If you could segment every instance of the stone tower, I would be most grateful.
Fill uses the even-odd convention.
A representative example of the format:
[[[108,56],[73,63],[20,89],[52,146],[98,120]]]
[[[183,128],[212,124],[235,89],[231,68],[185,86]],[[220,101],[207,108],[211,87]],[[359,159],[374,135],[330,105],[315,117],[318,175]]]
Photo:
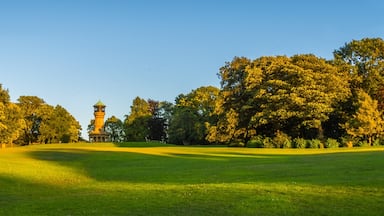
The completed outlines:
[[[105,142],[109,141],[109,134],[104,131],[104,125],[105,109],[106,105],[104,105],[100,100],[93,106],[94,108],[94,118],[95,116],[94,123],[94,127],[93,131],[89,133],[89,141],[92,142]]]

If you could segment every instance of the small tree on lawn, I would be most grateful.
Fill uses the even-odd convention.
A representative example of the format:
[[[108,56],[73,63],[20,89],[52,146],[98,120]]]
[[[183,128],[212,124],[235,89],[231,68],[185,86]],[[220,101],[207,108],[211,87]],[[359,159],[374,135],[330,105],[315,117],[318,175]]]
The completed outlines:
[[[378,137],[383,134],[384,126],[384,122],[382,118],[381,114],[378,110],[378,102],[370,97],[367,93],[362,90],[357,90],[357,98],[358,108],[356,114],[344,125],[347,133],[353,137],[357,137],[369,142],[367,143],[371,146],[373,141]]]

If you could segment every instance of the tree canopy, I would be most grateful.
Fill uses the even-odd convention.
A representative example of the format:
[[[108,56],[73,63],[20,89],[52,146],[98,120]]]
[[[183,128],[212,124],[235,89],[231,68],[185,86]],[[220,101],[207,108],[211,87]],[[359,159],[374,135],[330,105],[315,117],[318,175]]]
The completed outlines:
[[[333,52],[334,59],[327,60],[312,54],[299,54],[292,56],[262,56],[255,59],[244,57],[234,57],[232,61],[226,62],[219,69],[220,88],[212,86],[203,86],[177,96],[174,103],[136,97],[132,102],[129,113],[123,121],[114,116],[107,118],[103,127],[110,135],[112,141],[133,141],[156,140],[167,141],[176,144],[211,144],[256,143],[262,140],[266,147],[270,143],[277,147],[286,146],[319,146],[318,142],[331,144],[333,139],[339,141],[352,139],[372,145],[376,143],[384,143],[384,40],[380,38],[364,38],[346,43]],[[28,144],[32,143],[71,142],[77,141],[79,137],[80,125],[72,115],[60,105],[53,107],[37,96],[20,96],[16,103],[11,103],[8,91],[0,86],[0,143],[13,143]],[[300,139],[317,140],[305,143]],[[93,124],[92,120],[87,130],[92,130]]]
[[[2,89],[2,85],[0,83],[0,143],[27,145],[33,143],[43,143],[76,142],[79,140],[81,127],[78,121],[63,107],[59,105],[55,107],[45,103],[44,100],[36,96],[20,96],[17,103],[12,103],[7,90]]]
[[[384,43],[381,38],[365,38],[361,40],[354,40],[334,51],[334,59],[328,60],[316,56],[312,54],[300,54],[292,56],[263,56],[252,60],[245,57],[234,57],[231,62],[227,62],[219,69],[220,89],[211,86],[198,88],[186,94],[181,94],[176,97],[174,106],[169,106],[170,110],[167,119],[167,136],[170,142],[177,144],[186,144],[195,143],[202,144],[217,143],[221,144],[240,143],[247,143],[253,140],[263,138],[270,138],[271,142],[292,139],[317,139],[324,143],[329,139],[336,139],[340,141],[349,137],[356,138],[370,143],[373,139],[378,140],[383,134],[381,123],[384,109]]]

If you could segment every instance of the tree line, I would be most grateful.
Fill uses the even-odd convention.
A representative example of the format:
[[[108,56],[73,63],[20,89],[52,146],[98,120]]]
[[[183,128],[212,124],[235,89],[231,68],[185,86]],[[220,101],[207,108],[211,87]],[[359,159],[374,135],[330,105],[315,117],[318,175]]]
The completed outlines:
[[[176,144],[223,144],[239,146],[274,147],[326,147],[346,145],[370,146],[384,144],[384,123],[383,119],[384,103],[384,41],[380,38],[365,38],[360,40],[353,40],[333,52],[334,59],[328,60],[309,54],[300,54],[292,56],[263,56],[254,60],[244,57],[234,57],[231,62],[227,62],[219,69],[220,88],[209,86],[200,87],[187,94],[181,94],[175,98],[175,103],[146,100],[138,97],[133,100],[130,113],[123,121],[117,120],[119,127],[114,124],[116,117],[106,120],[106,131],[117,135],[115,140],[141,140],[147,139],[164,140]]]
[[[234,57],[232,61],[225,63],[219,70],[220,88],[209,86],[199,87],[186,94],[177,95],[174,103],[136,97],[132,102],[129,113],[121,120],[115,116],[107,118],[104,125],[105,132],[109,132],[112,142],[157,140],[180,145],[197,144],[222,144],[234,146],[273,147],[334,147],[345,145],[371,146],[384,144],[384,41],[380,38],[366,38],[359,40],[353,40],[333,52],[333,59],[327,60],[311,54],[300,54],[292,56],[263,56],[252,60],[245,57]],[[0,88],[0,143],[12,143],[27,144],[35,142],[44,143],[78,141],[81,126],[64,108],[58,105],[54,107],[47,104],[40,98],[33,96],[21,96],[16,103],[10,103],[8,91]],[[93,128],[92,120],[88,126],[88,132]]]
[[[20,96],[15,104],[10,101],[9,91],[3,88],[0,83],[0,144],[9,144],[28,145],[34,143],[61,143],[76,142],[79,140],[80,136],[81,127],[79,123],[64,107],[57,105],[55,107],[48,104],[42,99],[36,96]]]

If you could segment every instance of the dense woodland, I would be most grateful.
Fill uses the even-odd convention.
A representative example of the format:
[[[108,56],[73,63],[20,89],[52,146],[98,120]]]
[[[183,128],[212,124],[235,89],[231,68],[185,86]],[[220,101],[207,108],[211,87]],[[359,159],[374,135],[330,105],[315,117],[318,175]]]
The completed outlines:
[[[113,142],[128,141],[159,140],[175,144],[223,144],[233,146],[290,148],[309,148],[384,145],[384,41],[380,38],[366,38],[361,40],[354,40],[334,51],[334,59],[328,60],[309,54],[301,54],[289,57],[285,56],[264,56],[253,60],[245,57],[237,57],[220,68],[218,75],[221,87],[204,86],[191,91],[190,93],[177,96],[174,103],[158,101],[137,97],[133,100],[130,112],[123,121],[114,116],[107,118],[105,124],[105,131],[109,132]],[[0,88],[0,143],[10,143],[27,144],[35,142],[46,143],[79,141],[80,124],[61,106],[52,107],[39,98],[32,96],[23,96],[18,99],[18,103],[10,103],[8,91]],[[88,127],[89,132],[93,127],[92,120]]]

